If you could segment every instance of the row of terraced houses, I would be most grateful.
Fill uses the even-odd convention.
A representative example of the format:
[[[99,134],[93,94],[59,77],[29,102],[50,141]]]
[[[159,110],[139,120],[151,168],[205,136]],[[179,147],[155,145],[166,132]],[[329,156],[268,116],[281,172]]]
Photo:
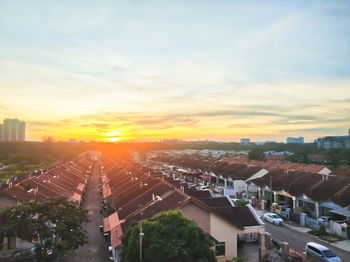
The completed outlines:
[[[170,152],[160,152],[152,159],[156,163],[161,163],[165,172],[172,171],[175,177],[192,181],[193,186],[200,186],[210,185],[210,189],[214,194],[225,195],[235,198],[241,198],[249,201],[255,206],[264,210],[272,208],[276,213],[310,228],[317,229],[322,223],[328,231],[349,239],[350,237],[350,166],[339,166],[333,171],[322,165],[312,165],[279,161],[249,161],[246,155],[230,157],[215,158],[197,155],[181,155]]]
[[[237,247],[239,241],[257,240],[260,236],[260,255],[264,255],[265,250],[264,243],[265,231],[264,224],[251,206],[235,207],[227,196],[215,197],[208,191],[191,189],[180,184],[180,180],[174,179],[168,174],[167,176],[151,168],[121,159],[104,158],[102,161],[101,174],[104,213],[106,214],[103,223],[103,231],[106,239],[109,243],[114,261],[120,261],[121,243],[121,237],[133,221],[138,221],[149,218],[160,212],[170,210],[179,209],[196,223],[215,243],[213,247],[218,261],[224,261],[237,257]]]
[[[32,200],[43,201],[49,197],[64,196],[80,205],[84,197],[84,193],[91,171],[93,163],[85,157],[80,157],[71,161],[63,162],[55,166],[42,170],[38,170],[24,177],[11,179],[4,184],[0,185],[0,211],[4,208],[10,206],[16,206],[26,201]],[[8,237],[0,236],[0,253],[7,254],[18,248],[25,248],[30,246],[29,243],[21,239],[14,237]]]

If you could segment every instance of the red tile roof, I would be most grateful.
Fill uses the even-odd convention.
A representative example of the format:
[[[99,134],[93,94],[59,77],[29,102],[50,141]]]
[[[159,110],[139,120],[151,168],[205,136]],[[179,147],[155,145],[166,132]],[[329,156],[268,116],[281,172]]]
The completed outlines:
[[[311,165],[305,168],[304,169],[303,171],[308,173],[312,173],[316,174],[326,166],[323,165]]]

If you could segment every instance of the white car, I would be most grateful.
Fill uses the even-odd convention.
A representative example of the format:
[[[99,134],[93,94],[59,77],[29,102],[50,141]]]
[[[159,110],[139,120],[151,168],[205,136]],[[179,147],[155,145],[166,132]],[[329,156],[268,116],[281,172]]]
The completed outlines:
[[[341,259],[337,256],[328,248],[324,246],[314,242],[308,242],[306,245],[305,250],[308,255],[312,257],[318,261],[331,262],[341,262]]]
[[[266,220],[266,221],[276,225],[282,225],[283,223],[283,219],[279,216],[277,214],[271,213],[267,213],[263,215],[263,219]]]

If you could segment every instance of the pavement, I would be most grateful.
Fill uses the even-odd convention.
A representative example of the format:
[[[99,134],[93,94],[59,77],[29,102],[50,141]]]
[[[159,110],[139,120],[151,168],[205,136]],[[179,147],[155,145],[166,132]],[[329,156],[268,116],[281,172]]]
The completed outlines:
[[[86,197],[83,206],[85,208],[89,211],[90,221],[84,225],[85,230],[87,230],[89,238],[89,242],[77,250],[65,254],[64,258],[64,262],[100,262],[109,261],[108,251],[108,247],[104,239],[102,234],[99,229],[99,226],[103,224],[101,213],[100,215],[101,196],[99,188],[100,182],[100,163],[95,163],[92,173],[89,179],[89,184],[86,193]]]
[[[306,233],[312,229],[305,227],[303,227],[300,225],[291,221],[285,221],[284,226],[277,226],[267,222],[265,224],[265,231],[271,233],[272,237],[281,241],[289,243],[290,247],[294,248],[300,252],[304,251],[306,243],[309,242],[316,242],[328,247],[344,261],[349,261],[350,251],[350,241],[348,240],[330,243],[320,239],[314,236]],[[262,216],[265,212],[261,210],[256,210],[259,216]]]

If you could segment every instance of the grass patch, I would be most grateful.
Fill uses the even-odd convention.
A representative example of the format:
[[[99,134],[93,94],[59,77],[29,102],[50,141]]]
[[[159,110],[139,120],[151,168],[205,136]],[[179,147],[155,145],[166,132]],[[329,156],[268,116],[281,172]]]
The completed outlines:
[[[33,172],[36,170],[43,169],[57,164],[62,161],[60,160],[57,160],[53,161],[44,161],[38,164],[25,164],[21,163],[17,164],[12,164],[0,170],[0,183],[6,183],[7,180],[16,177],[20,178]]]

